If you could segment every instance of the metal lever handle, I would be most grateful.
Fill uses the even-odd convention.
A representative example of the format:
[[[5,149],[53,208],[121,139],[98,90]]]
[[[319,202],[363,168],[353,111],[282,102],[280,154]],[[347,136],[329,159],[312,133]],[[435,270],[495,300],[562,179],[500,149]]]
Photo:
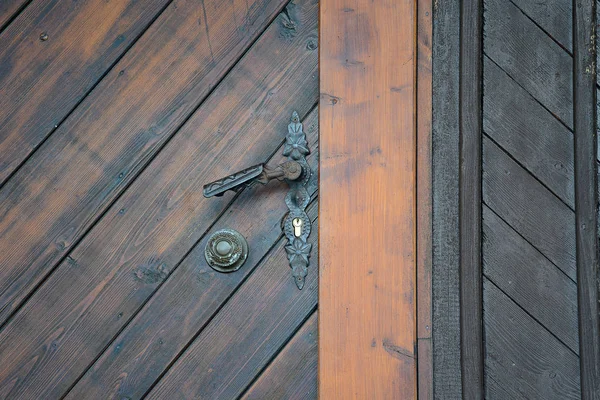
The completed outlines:
[[[299,289],[303,288],[308,270],[310,253],[312,245],[306,242],[311,230],[311,222],[305,210],[310,200],[310,196],[307,187],[315,183],[313,174],[305,158],[310,152],[302,124],[300,123],[298,113],[294,111],[288,126],[288,131],[283,151],[283,156],[288,156],[289,160],[272,169],[262,164],[253,166],[203,186],[203,193],[205,197],[220,196],[229,190],[237,191],[256,182],[266,184],[273,179],[284,180],[288,183],[290,189],[285,199],[289,212],[282,218],[282,230],[289,242],[285,248],[296,285]]]
[[[275,168],[271,169],[263,164],[259,164],[234,173],[211,183],[204,185],[203,189],[203,193],[206,198],[217,196],[222,196],[227,190],[238,191],[244,187],[249,186],[256,182],[266,184],[274,179],[283,180],[281,179],[294,180],[299,179],[303,172],[302,167],[297,161],[289,161],[279,165]]]

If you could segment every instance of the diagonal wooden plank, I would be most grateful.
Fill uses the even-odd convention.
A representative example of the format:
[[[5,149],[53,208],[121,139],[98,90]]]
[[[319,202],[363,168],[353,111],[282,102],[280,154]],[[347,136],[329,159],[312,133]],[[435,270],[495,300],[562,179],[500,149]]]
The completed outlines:
[[[573,125],[573,82],[572,59],[567,53],[528,18],[510,1],[500,0],[485,0],[485,31],[484,50],[487,55],[523,87],[571,129]]]
[[[68,395],[67,399],[96,398],[105,398],[107,389],[118,397],[140,398],[219,309],[268,252],[281,236],[280,223],[287,210],[284,198],[287,187],[283,184],[279,187],[258,187],[245,190],[230,207],[230,212],[223,214],[140,312],[103,353],[91,367]],[[246,237],[251,252],[243,268],[235,274],[217,274],[204,261],[204,250],[208,235],[219,229],[233,227]],[[317,111],[315,110],[303,121],[312,153],[308,156],[309,163],[315,172],[318,164],[318,150]],[[270,164],[275,165],[283,160],[280,149]],[[317,279],[317,270],[311,268],[307,280]]]
[[[0,3],[0,33],[3,31],[13,18],[15,18],[18,14],[27,4],[31,0],[3,0]]]
[[[572,53],[572,39],[573,35],[572,22],[572,2],[559,0],[547,1],[515,0],[511,0],[515,5],[538,25],[557,42],[567,50]]]
[[[206,8],[195,2],[174,2],[68,119],[24,165],[0,191],[0,323],[5,321],[31,292],[66,255],[163,146],[251,44],[283,5],[283,0],[255,0],[247,3],[241,0],[228,6],[218,6],[219,2],[206,2]]]
[[[572,208],[574,207],[574,175],[573,152],[573,133],[557,120],[528,93],[515,82],[493,62],[486,58],[484,80],[485,87],[484,96],[484,131],[498,144],[555,194]]]
[[[151,391],[146,399],[179,399],[195,398],[218,399],[236,399],[276,354],[279,350],[313,311],[317,304],[317,279],[309,280],[302,290],[298,290],[291,279],[286,254],[284,248],[285,242],[282,240],[206,328]],[[313,247],[311,267],[317,271],[317,235],[312,234],[309,240]],[[311,207],[308,215],[315,220],[317,207]],[[318,227],[316,219],[312,228]]]
[[[576,279],[575,244],[575,214],[569,208],[514,161],[496,145],[488,139],[484,138],[483,145],[483,201],[529,242],[547,257],[559,268],[573,280]]]
[[[315,312],[291,340],[267,369],[263,372],[259,378],[242,397],[243,400],[284,399],[295,400],[317,399],[317,312]]]
[[[0,184],[4,182],[90,91],[113,65],[129,48],[163,10],[170,0],[132,1],[107,2],[103,0],[93,0],[75,4],[71,1],[52,1],[36,0],[26,8],[0,36],[0,153]],[[47,35],[47,40],[41,40],[42,33]]]
[[[70,255],[0,332],[0,392],[12,391],[12,398],[59,398],[105,348],[131,317],[135,315],[177,264],[208,228],[215,217],[225,210],[230,196],[217,199],[203,199],[201,185],[215,178],[264,160],[276,150],[286,129],[290,110],[295,109],[303,116],[317,102],[317,50],[312,44],[317,36],[316,3],[296,3],[277,18],[262,37],[141,175]]]
[[[483,233],[485,237],[483,248],[484,274],[489,279],[522,308],[555,335],[574,352],[578,353],[577,285],[515,231],[487,207],[483,208]]]
[[[563,344],[536,322],[488,280],[484,278],[484,306],[486,357],[486,399],[503,399],[553,400],[580,399],[578,357]]]

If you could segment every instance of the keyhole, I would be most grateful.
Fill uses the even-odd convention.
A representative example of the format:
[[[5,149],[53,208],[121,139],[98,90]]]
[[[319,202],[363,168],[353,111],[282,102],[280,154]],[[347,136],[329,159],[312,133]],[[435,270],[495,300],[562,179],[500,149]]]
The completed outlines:
[[[296,237],[300,237],[302,233],[302,220],[299,218],[294,218],[292,222],[292,224],[294,227],[294,234]]]

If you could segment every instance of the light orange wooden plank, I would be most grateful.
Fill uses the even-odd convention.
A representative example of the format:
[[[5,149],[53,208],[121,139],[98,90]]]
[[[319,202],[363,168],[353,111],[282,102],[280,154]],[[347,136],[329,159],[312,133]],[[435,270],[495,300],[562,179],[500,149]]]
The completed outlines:
[[[433,364],[431,347],[432,305],[432,207],[432,78],[432,0],[417,0],[417,160],[417,309],[418,371],[418,394],[420,400],[428,400],[433,399]]]
[[[374,2],[367,0],[322,0],[320,14],[321,40],[320,171],[320,232],[319,393],[320,399],[348,399],[361,398],[409,399],[416,397],[416,231],[416,2],[409,0],[385,0]]]

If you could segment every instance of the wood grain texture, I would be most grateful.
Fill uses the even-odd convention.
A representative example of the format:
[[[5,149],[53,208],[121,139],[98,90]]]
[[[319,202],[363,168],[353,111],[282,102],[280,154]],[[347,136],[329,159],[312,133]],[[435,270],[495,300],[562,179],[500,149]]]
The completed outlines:
[[[460,190],[459,204],[460,226],[460,305],[461,335],[461,359],[463,400],[478,400],[484,397],[483,363],[482,278],[481,240],[482,196],[482,171],[483,75],[483,0],[464,0],[461,9],[460,84],[460,107],[459,111],[460,143]]]
[[[3,31],[13,18],[15,18],[27,4],[31,0],[3,0],[0,4],[0,33]]]
[[[432,186],[432,47],[433,9],[431,0],[418,0],[417,6],[417,156],[417,297],[418,397],[423,400],[428,399],[433,399],[433,364],[431,347],[432,317]]]
[[[596,86],[597,82],[596,67],[596,0],[573,0],[573,21],[574,117],[575,193],[575,226],[579,317],[579,340],[582,400],[600,400],[600,308],[599,301],[600,279],[599,271],[598,218],[597,143]]]
[[[231,205],[228,212],[220,216],[167,280],[156,292],[152,298],[87,371],[66,397],[74,400],[78,399],[107,398],[107,390],[110,398],[139,398],[150,389],[158,378],[203,328],[232,294],[251,273],[280,238],[281,234],[279,227],[282,216],[286,213],[287,207],[283,199],[288,188],[283,184],[277,186],[272,183],[265,187],[261,186],[245,190]],[[247,238],[250,251],[248,258],[242,269],[234,274],[218,274],[207,265],[204,256],[204,249],[209,235],[228,226],[234,228]],[[308,157],[310,166],[316,171],[318,164],[318,117],[315,109],[303,122],[311,153]],[[283,161],[280,148],[269,164],[274,166]],[[311,266],[307,281],[317,280],[317,269]],[[314,15],[316,21],[316,9]]]
[[[433,110],[432,131],[433,141],[432,192],[433,196],[432,229],[433,255],[432,262],[433,314],[433,357],[434,399],[457,399],[462,397],[460,358],[459,236],[459,88],[460,18],[460,0],[439,2],[434,8],[433,67]]]
[[[484,80],[485,87],[484,96],[484,131],[495,142],[570,207],[574,207],[574,183],[573,134],[549,112],[486,56]]]
[[[317,356],[318,352],[317,339],[317,313],[314,313],[299,331],[295,335],[273,362],[267,368],[241,399],[246,400],[284,399],[295,400],[304,400],[317,399]]]
[[[320,106],[320,234],[319,345],[319,396],[324,399],[377,398],[411,399],[416,397],[416,228],[416,120],[415,88],[416,56],[416,5],[415,1],[323,0],[320,5],[321,41],[320,64],[321,99]]]
[[[576,280],[575,244],[575,213],[522,168],[497,146],[492,142],[484,138],[483,179],[483,201],[496,213],[567,275],[573,280]]]
[[[486,399],[508,399],[549,400],[580,399],[578,357],[526,313],[489,281],[484,278],[484,306],[486,354]]]
[[[275,20],[253,48],[243,58],[177,134],[111,208],[89,234],[0,332],[0,393],[11,393],[13,398],[58,398],[88,367],[168,276],[221,212],[225,210],[232,196],[215,199],[203,199],[202,185],[220,176],[267,159],[279,146],[286,131],[290,109],[305,115],[317,101],[317,53],[315,47],[306,45],[317,36],[316,3],[298,3]],[[290,17],[294,23],[293,35],[289,31]],[[43,362],[30,362],[42,356]]]
[[[572,39],[573,35],[572,18],[572,1],[541,1],[519,0],[511,0],[519,9],[536,23],[543,30],[568,51],[572,51]]]
[[[64,119],[87,94],[165,7],[169,0],[153,0],[141,2],[129,0],[113,3],[102,0],[87,1],[74,5],[73,1],[52,1],[36,0],[25,9],[0,36],[0,176],[0,184],[4,182],[39,145]],[[46,41],[39,40],[43,32],[49,36]]]
[[[283,5],[281,0],[256,0],[249,2],[250,8],[246,11],[245,1],[240,1],[229,7],[216,7],[221,2],[206,2],[205,9],[198,2],[177,1],[171,4],[136,44],[96,88],[0,191],[0,234],[2,238],[0,245],[0,320],[4,322],[30,293],[67,254],[180,127],[193,110],[199,105],[256,38]],[[281,26],[281,42],[286,44],[285,28]]]
[[[573,87],[572,60],[568,53],[549,37],[515,6],[512,2],[503,0],[485,0],[486,37],[484,48],[487,55],[567,126],[573,127]]]
[[[485,239],[483,246],[484,274],[491,281],[530,315],[570,348],[574,353],[579,353],[578,345],[577,306],[577,285],[491,210],[484,206],[483,215],[483,232]]]
[[[148,395],[146,399],[236,399],[267,365],[316,308],[318,287],[316,279],[308,280],[303,289],[299,291],[290,277],[290,270],[285,250],[285,240],[281,240],[264,261],[176,362]],[[312,234],[308,242],[313,244],[311,267],[312,271],[318,270],[317,235]],[[316,217],[317,207],[310,207],[309,217],[314,220],[313,227],[318,228]]]

